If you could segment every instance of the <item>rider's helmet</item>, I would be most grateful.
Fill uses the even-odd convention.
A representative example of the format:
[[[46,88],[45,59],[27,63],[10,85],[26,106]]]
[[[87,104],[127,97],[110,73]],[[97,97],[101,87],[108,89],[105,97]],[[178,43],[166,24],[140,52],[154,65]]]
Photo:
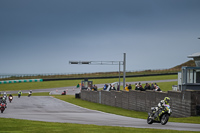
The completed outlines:
[[[165,104],[169,104],[170,98],[168,97],[166,97],[164,98]]]

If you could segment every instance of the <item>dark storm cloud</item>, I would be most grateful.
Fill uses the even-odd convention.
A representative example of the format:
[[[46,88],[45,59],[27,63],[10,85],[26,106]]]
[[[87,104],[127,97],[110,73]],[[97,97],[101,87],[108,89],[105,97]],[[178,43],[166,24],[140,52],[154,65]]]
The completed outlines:
[[[0,42],[1,46],[0,53],[1,57],[5,56],[7,60],[1,59],[0,61],[6,64],[0,67],[9,71],[7,66],[11,66],[13,62],[18,65],[17,71],[32,71],[28,64],[34,65],[34,71],[39,71],[41,65],[49,69],[45,71],[56,71],[53,69],[59,66],[55,64],[62,64],[63,68],[59,71],[65,71],[66,64],[66,60],[75,59],[90,59],[88,60],[109,59],[115,60],[121,59],[121,53],[126,52],[129,59],[127,66],[133,69],[132,66],[143,69],[146,67],[151,68],[167,66],[168,64],[161,63],[157,66],[151,64],[151,60],[162,57],[170,58],[177,56],[183,56],[184,53],[175,54],[182,44],[181,49],[188,50],[188,54],[199,48],[196,41],[192,41],[197,37],[200,30],[200,19],[199,15],[200,11],[200,0],[112,0],[0,0]],[[147,60],[150,65],[146,66],[142,63],[134,63],[135,58],[142,61]],[[87,50],[96,51],[92,56]],[[146,53],[156,50],[151,54]],[[84,50],[84,54],[74,54],[83,52]],[[190,48],[188,44],[195,48]],[[27,64],[26,68],[22,67]],[[170,50],[170,55],[167,54]]]
[[[44,0],[42,1],[7,1],[2,5],[1,10],[1,15],[4,19],[0,24],[4,26],[2,30],[3,34],[10,32],[14,34],[21,33],[21,34],[26,33],[37,33],[49,31],[59,30],[63,31],[68,30],[73,31],[85,29],[90,28],[95,28],[103,26],[109,28],[109,26],[121,26],[124,22],[127,17],[134,19],[134,16],[140,16],[141,13],[144,13],[146,7],[140,7],[141,1],[140,3],[136,2],[127,1],[123,2],[119,1],[94,1],[90,0],[80,1],[75,0],[71,1],[54,1],[50,0],[46,1]],[[11,31],[7,30],[11,28]]]

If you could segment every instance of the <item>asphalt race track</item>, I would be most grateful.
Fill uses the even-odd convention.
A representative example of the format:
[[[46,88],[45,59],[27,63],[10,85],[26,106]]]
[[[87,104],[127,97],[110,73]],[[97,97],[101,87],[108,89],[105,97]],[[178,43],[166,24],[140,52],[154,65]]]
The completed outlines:
[[[63,101],[50,96],[33,96],[29,97],[25,96],[20,97],[22,98],[14,97],[12,103],[8,103],[8,108],[6,108],[5,112],[0,114],[0,117],[9,118],[23,119],[41,121],[55,122],[68,123],[91,124],[98,125],[115,126],[128,127],[143,128],[166,129],[176,130],[195,131],[200,131],[200,124],[175,123],[169,122],[165,125],[164,126],[158,123],[157,123],[150,125],[147,124],[146,120],[127,117],[111,114],[93,110],[86,109],[69,103]]]

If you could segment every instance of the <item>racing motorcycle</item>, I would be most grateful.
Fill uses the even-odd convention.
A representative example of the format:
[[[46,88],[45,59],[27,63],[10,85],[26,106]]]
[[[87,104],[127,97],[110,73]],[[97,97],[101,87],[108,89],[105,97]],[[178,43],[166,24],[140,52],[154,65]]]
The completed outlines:
[[[1,113],[3,113],[6,107],[6,104],[5,103],[1,103],[0,106]]]
[[[13,98],[12,96],[9,96],[9,98],[10,104]]]
[[[32,94],[32,91],[30,91],[28,95],[29,98]]]
[[[164,125],[168,122],[169,118],[170,114],[171,116],[172,111],[169,105],[164,105],[162,108],[156,109],[158,107],[152,107],[151,109],[151,113],[148,113],[147,123],[149,124],[156,123],[162,123],[160,124]],[[162,113],[159,117],[159,115],[162,111]]]

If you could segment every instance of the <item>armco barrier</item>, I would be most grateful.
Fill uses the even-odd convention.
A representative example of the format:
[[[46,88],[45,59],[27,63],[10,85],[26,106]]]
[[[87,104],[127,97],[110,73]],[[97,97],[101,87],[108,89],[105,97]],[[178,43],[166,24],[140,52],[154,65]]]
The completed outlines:
[[[12,80],[0,81],[0,84],[4,84],[15,83],[30,82],[41,82],[44,80],[42,79],[23,79],[19,80]]]
[[[170,97],[170,105],[172,109],[173,113],[172,114],[173,117],[185,117],[194,116],[198,115],[198,110],[196,109],[200,104],[200,91],[193,91],[188,90],[183,92],[171,91],[165,92],[145,91],[138,91],[132,90],[128,92],[126,91],[88,91],[85,90],[81,91],[81,99],[93,102],[111,106],[118,107],[126,109],[138,111],[149,112],[151,107],[153,107],[157,106],[157,104],[167,96]]]

